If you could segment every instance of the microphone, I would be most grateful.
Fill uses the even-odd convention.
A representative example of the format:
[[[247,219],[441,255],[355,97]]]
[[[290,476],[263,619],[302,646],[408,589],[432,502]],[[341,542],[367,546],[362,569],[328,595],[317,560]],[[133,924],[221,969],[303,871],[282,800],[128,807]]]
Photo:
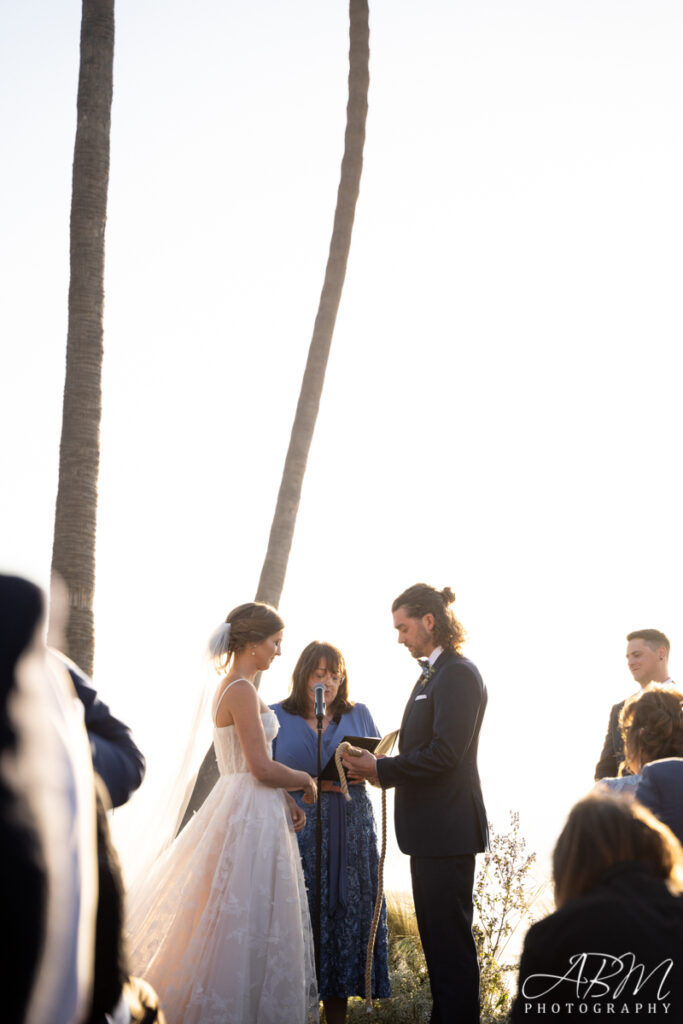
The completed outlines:
[[[325,689],[323,683],[317,683],[314,688],[315,714],[319,720],[323,718],[325,714],[325,702],[324,695]]]

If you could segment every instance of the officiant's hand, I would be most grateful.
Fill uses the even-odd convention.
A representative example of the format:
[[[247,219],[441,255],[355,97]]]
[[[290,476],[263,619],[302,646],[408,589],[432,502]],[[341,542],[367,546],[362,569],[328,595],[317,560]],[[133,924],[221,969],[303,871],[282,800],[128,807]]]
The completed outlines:
[[[353,756],[346,753],[342,753],[342,762],[348,774],[348,778],[349,782],[361,781],[365,779],[372,781],[377,779],[376,758],[370,751],[364,751],[360,756]]]

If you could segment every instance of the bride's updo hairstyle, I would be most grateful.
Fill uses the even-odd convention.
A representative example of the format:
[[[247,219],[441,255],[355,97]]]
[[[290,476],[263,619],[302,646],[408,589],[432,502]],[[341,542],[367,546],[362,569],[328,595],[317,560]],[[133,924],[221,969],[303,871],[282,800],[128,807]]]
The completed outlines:
[[[238,606],[229,613],[225,621],[214,632],[209,642],[209,650],[221,670],[225,669],[232,658],[243,650],[250,644],[258,644],[284,628],[284,623],[276,609],[266,603],[258,602],[250,602]]]
[[[420,619],[427,614],[432,614],[434,618],[433,638],[435,646],[442,646],[446,651],[458,652],[465,639],[465,631],[449,606],[455,602],[455,593],[448,587],[439,590],[422,582],[410,587],[395,599],[392,605],[392,612],[396,612],[399,608],[404,607],[409,617]]]

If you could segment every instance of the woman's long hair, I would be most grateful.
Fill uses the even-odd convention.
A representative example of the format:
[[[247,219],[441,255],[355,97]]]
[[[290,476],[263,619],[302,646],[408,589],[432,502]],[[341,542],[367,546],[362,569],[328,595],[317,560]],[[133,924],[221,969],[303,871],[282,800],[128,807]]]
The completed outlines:
[[[609,868],[622,862],[635,861],[645,865],[659,878],[665,881],[675,890],[683,890],[683,849],[673,833],[652,814],[629,795],[613,793],[603,788],[589,794],[574,806],[557,841],[553,855],[553,873],[556,905],[560,907],[568,901],[590,891]]]
[[[340,685],[335,699],[329,707],[335,721],[339,721],[341,717],[352,709],[354,702],[349,699],[348,677],[345,662],[341,651],[330,643],[312,641],[302,652],[294,668],[290,694],[281,706],[287,712],[305,717],[310,714],[310,694],[309,683],[311,675],[318,669],[321,659],[325,660],[327,670],[341,677]]]

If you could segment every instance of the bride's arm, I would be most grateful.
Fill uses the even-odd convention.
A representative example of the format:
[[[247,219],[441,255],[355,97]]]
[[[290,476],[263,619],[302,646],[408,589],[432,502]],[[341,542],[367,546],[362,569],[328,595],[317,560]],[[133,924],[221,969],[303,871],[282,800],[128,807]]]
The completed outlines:
[[[271,759],[268,753],[265,736],[261,720],[258,696],[252,685],[246,681],[238,681],[232,685],[226,694],[224,702],[232,715],[242,749],[250,772],[259,782],[270,787],[304,791],[304,802],[313,803],[316,796],[315,782],[308,773],[290,768]]]

